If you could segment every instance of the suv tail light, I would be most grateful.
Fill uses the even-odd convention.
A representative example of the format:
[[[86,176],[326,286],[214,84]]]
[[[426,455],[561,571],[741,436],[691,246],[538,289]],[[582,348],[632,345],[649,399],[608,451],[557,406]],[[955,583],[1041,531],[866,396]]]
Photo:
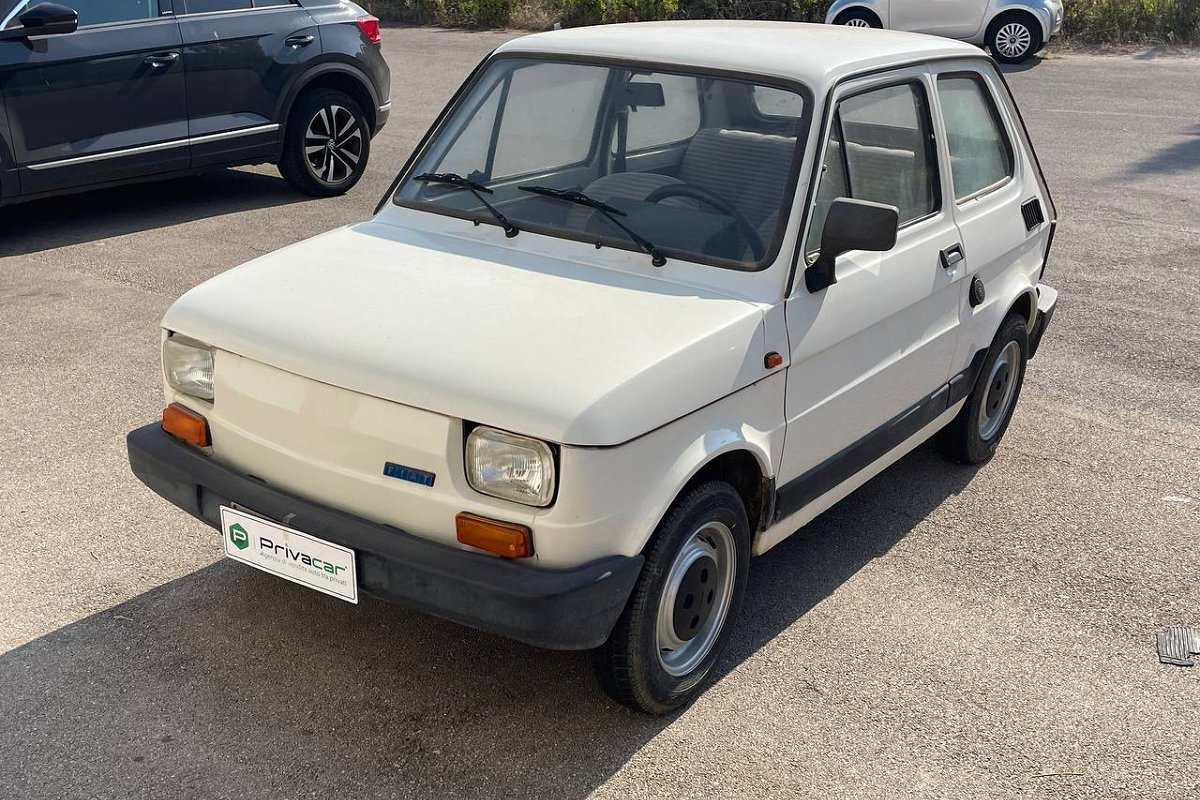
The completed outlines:
[[[378,18],[372,15],[367,15],[357,18],[356,23],[360,29],[370,42],[378,44],[381,40],[380,22]]]

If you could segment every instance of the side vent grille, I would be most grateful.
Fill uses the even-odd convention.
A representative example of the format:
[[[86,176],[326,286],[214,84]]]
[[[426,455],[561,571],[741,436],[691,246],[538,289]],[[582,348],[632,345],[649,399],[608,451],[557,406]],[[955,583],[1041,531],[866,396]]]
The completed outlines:
[[[1039,199],[1034,198],[1027,201],[1021,205],[1021,210],[1027,231],[1030,231],[1036,228],[1044,222],[1044,217],[1041,205]]]

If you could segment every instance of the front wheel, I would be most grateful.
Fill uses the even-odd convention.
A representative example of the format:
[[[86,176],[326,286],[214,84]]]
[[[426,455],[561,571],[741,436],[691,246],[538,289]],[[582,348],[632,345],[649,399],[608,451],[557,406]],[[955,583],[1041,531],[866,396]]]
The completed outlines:
[[[370,152],[370,133],[365,116],[357,102],[344,92],[328,89],[318,89],[307,93],[298,100],[289,118],[282,157],[278,166],[283,177],[295,188],[309,195],[326,197],[343,194],[356,184],[365,171]]]
[[[986,38],[987,46],[998,62],[1012,64],[1024,62],[1041,49],[1043,43],[1040,25],[1025,13],[1000,15],[989,27]]]
[[[706,684],[725,645],[744,596],[750,552],[750,533],[746,512],[739,495],[728,483],[711,482],[692,488],[680,497],[661,523],[648,548],[644,567],[625,609],[607,642],[592,653],[592,663],[601,687],[618,702],[648,714],[666,714],[694,700]]]

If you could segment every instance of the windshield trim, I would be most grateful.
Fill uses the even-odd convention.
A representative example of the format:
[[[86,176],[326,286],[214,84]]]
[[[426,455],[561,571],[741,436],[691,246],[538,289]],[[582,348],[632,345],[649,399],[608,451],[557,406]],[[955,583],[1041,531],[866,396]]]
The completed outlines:
[[[399,195],[400,186],[412,177],[413,169],[424,157],[447,123],[481,79],[487,69],[500,60],[518,60],[581,64],[600,67],[644,70],[674,74],[734,80],[791,91],[800,95],[803,103],[791,168],[784,190],[779,211],[779,223],[762,259],[755,262],[739,261],[661,247],[661,251],[672,260],[745,272],[760,272],[777,262],[796,198],[799,177],[803,167],[814,114],[814,95],[807,85],[799,81],[774,75],[647,60],[579,54],[513,50],[490,54],[481,61],[443,109],[390,185],[374,211],[379,214],[390,202],[395,206],[464,220],[483,225],[500,226],[490,215],[475,214],[426,202],[404,200]],[[581,233],[562,228],[522,222],[521,230],[556,238],[613,248],[641,254],[643,249],[623,237]]]

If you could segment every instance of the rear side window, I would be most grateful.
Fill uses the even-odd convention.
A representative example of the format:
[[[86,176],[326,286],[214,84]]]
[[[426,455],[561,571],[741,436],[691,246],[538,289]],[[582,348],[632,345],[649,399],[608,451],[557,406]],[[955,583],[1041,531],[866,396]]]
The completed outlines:
[[[1005,132],[990,93],[978,77],[957,75],[938,78],[938,93],[946,128],[948,147],[951,159],[951,171],[956,200],[962,201],[1001,184],[1013,175],[1014,161],[1012,147]]]
[[[186,12],[191,14],[249,9],[253,5],[252,0],[185,0]]]
[[[766,86],[755,86],[752,95],[755,107],[759,114],[768,117],[785,117],[798,118],[803,112],[803,100],[795,92]]]
[[[824,221],[831,203],[841,196],[896,206],[901,225],[931,215],[939,209],[937,162],[931,147],[931,123],[924,91],[918,84],[906,83],[867,91],[842,100],[836,110],[816,195],[807,250],[813,252],[819,249]]]

